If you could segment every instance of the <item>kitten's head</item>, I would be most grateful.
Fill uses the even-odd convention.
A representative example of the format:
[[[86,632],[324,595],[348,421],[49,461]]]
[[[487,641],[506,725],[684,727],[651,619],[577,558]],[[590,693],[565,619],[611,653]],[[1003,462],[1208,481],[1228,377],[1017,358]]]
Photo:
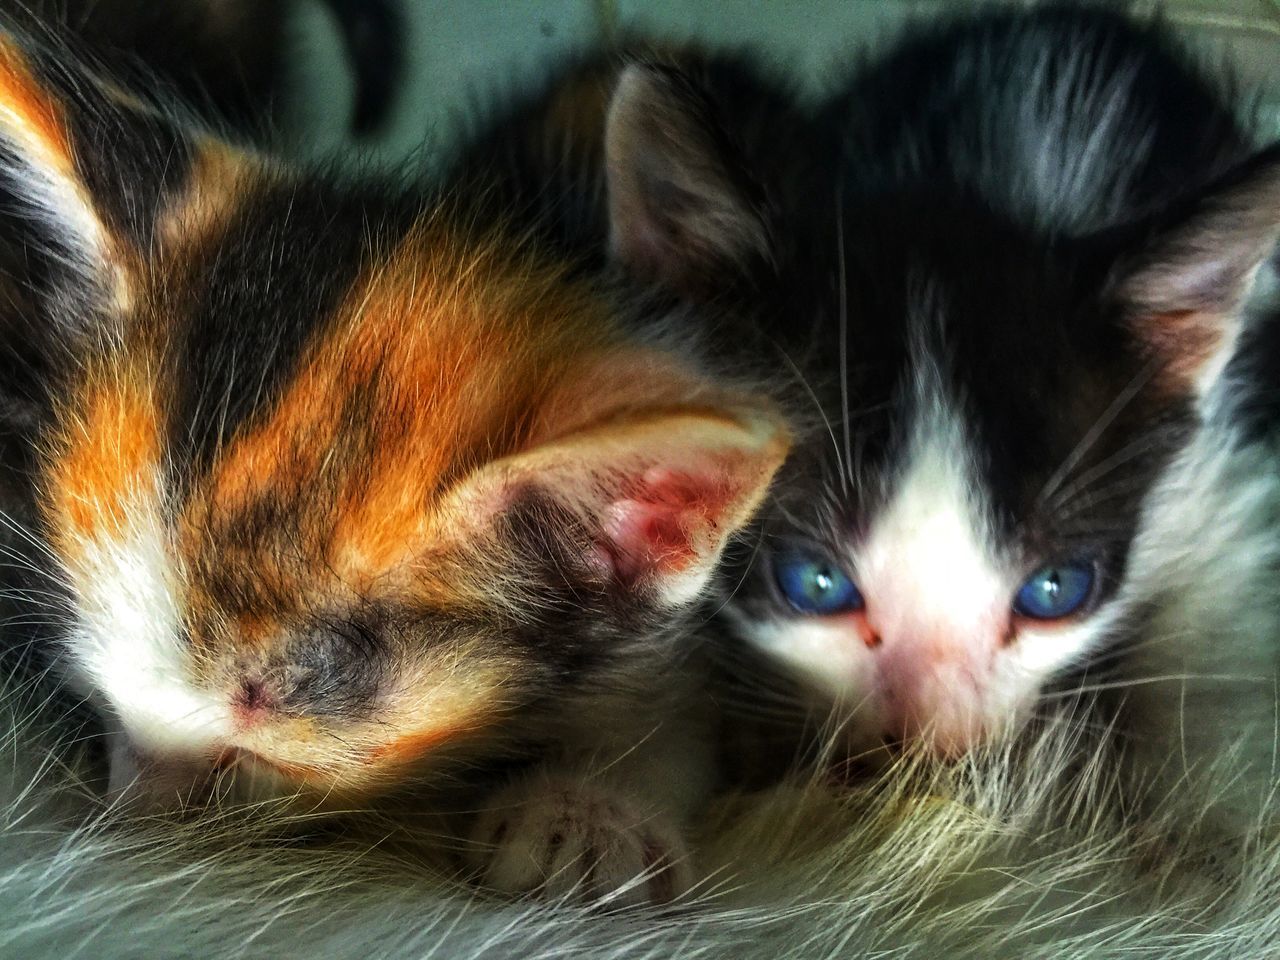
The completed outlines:
[[[1267,150],[1204,190],[1139,223],[1076,239],[1019,227],[955,185],[925,183],[912,190],[834,186],[810,208],[799,191],[781,208],[762,205],[740,187],[713,122],[663,92],[663,77],[631,70],[619,86],[609,144],[615,252],[675,286],[754,291],[749,308],[811,392],[821,422],[780,476],[757,542],[744,551],[741,584],[725,607],[736,632],[784,666],[847,731],[854,751],[887,741],[922,741],[951,756],[1026,721],[1047,684],[1090,662],[1133,606],[1126,588],[1130,552],[1148,495],[1199,423],[1206,398],[1232,352],[1252,278],[1280,236],[1280,149]]]
[[[1280,150],[1271,149],[1153,222],[1079,239],[1040,236],[1000,219],[974,198],[924,192],[846,200],[804,270],[809,305],[824,318],[825,334],[808,365],[827,421],[781,477],[746,583],[729,608],[738,632],[791,669],[825,706],[834,706],[854,751],[898,741],[921,742],[950,757],[1021,725],[1032,715],[1046,686],[1096,659],[1132,611],[1129,550],[1143,527],[1143,506],[1193,432],[1234,346],[1251,280],[1280,237]]]
[[[255,796],[302,790],[347,801],[427,771],[437,759],[539,734],[540,718],[617,690],[663,666],[728,537],[748,520],[786,451],[785,431],[770,407],[714,383],[685,350],[620,334],[611,301],[503,234],[470,230],[465,209],[294,172],[172,124],[107,85],[4,41],[0,46],[0,115],[6,224],[25,254],[8,264],[34,294],[4,313],[9,348],[31,359],[10,385],[35,397],[38,493],[50,559],[67,600],[59,660],[74,682],[121,732],[112,777],[122,788],[136,772],[151,791],[190,792],[225,768]]]

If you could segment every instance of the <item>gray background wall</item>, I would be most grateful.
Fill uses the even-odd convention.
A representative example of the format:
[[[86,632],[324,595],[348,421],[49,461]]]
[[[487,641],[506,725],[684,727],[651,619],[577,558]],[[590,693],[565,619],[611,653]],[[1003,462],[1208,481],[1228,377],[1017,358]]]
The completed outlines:
[[[815,83],[852,50],[889,39],[909,17],[931,18],[944,11],[974,6],[972,0],[404,0],[408,10],[409,67],[407,85],[386,131],[370,144],[373,157],[395,163],[448,132],[450,117],[468,108],[469,98],[528,77],[559,52],[578,47],[632,26],[665,37],[697,36],[734,44],[747,44],[781,60]],[[1166,0],[1162,5],[1173,20],[1207,44],[1225,48],[1249,80],[1272,87],[1275,128],[1280,135],[1280,0]],[[343,127],[351,95],[335,33],[320,0],[308,0],[295,26],[295,41],[308,68],[294,80],[297,114],[307,117],[300,137],[306,152],[323,155],[344,146]],[[1158,5],[1145,0],[1124,5],[1147,11]]]

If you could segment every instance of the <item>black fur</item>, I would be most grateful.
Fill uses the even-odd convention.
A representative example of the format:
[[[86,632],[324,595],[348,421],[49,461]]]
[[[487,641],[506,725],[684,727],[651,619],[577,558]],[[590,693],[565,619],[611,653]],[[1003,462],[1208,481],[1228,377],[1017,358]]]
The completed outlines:
[[[209,258],[192,264],[193,274],[175,285],[173,296],[189,297],[196,308],[183,332],[184,346],[175,352],[180,368],[172,371],[178,388],[173,413],[173,441],[189,458],[194,477],[255,411],[275,399],[307,344],[322,336],[342,299],[350,295],[351,284],[370,261],[371,245],[389,250],[403,237],[423,201],[411,196],[398,196],[374,183],[359,186],[360,200],[354,204],[335,186],[305,191],[290,182],[258,186],[258,194],[229,228],[229,241]],[[279,266],[290,260],[325,264],[325,270],[262,270],[259,264],[264,252]],[[245,323],[244,318],[262,310],[270,311],[271,324]]]

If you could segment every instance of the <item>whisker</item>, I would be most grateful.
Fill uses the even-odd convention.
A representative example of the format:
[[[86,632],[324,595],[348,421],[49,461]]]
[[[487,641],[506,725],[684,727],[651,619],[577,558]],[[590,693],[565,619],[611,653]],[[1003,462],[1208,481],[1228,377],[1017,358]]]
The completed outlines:
[[[1042,503],[1054,493],[1125,408],[1147,384],[1155,374],[1158,366],[1153,362],[1140,371],[1121,391],[1085,434],[1054,473],[1047,480],[1036,499],[1037,503]]]
[[[1047,499],[1048,509],[1053,510],[1076,495],[1089,489],[1090,485],[1104,478],[1117,469],[1137,458],[1157,445],[1156,439],[1148,435],[1144,435],[1081,474],[1074,482],[1061,488],[1051,500]]]
[[[1041,694],[1041,700],[1065,699],[1082,694],[1102,692],[1120,689],[1127,689],[1164,683],[1213,682],[1258,683],[1270,683],[1272,678],[1262,677],[1252,677],[1223,674],[1169,674],[1140,677],[1131,679],[1080,685],[1065,691]]]
[[[779,349],[780,354],[791,370],[797,381],[804,389],[822,419],[831,441],[833,451],[841,477],[845,472],[845,467],[840,448],[832,424],[816,393],[811,384],[791,357],[784,351]]]
[[[844,450],[843,465],[850,465],[852,449],[849,398],[847,342],[848,338],[847,270],[845,260],[845,237],[843,215],[842,189],[838,188],[836,197],[839,313],[839,333],[838,337],[839,365]],[[847,494],[850,479],[842,465],[841,474],[842,490]]]

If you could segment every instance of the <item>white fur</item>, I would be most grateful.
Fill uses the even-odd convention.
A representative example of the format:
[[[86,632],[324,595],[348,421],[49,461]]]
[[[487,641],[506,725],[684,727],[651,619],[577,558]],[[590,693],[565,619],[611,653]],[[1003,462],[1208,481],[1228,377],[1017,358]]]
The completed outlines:
[[[180,629],[180,577],[173,565],[168,534],[161,511],[158,476],[133,489],[126,508],[127,520],[107,537],[79,542],[65,571],[75,593],[77,620],[65,642],[72,682],[116,724],[128,744],[116,744],[115,755],[122,760],[129,755],[193,757],[208,756],[231,731],[230,704],[197,687],[191,676],[192,663]],[[133,778],[128,769],[113,770],[113,786],[124,788]]]
[[[1155,613],[1142,641],[1127,653],[1126,677],[1135,683],[1128,696],[1135,749],[1145,766],[1175,777],[1202,777],[1217,759],[1234,751],[1233,777],[1216,785],[1243,815],[1255,814],[1268,801],[1277,778],[1275,734],[1280,722],[1280,598],[1277,588],[1280,558],[1280,472],[1276,470],[1277,451],[1270,443],[1241,447],[1230,430],[1207,431],[1181,456],[1150,502],[1143,533],[1134,545],[1132,591],[1152,604]]]
[[[107,249],[106,234],[79,179],[69,167],[67,158],[54,154],[38,130],[33,129],[26,116],[5,103],[0,103],[0,134],[18,156],[26,158],[23,162],[13,163],[4,171],[5,179],[15,188],[34,216],[51,227],[50,233],[68,243],[77,262],[88,273],[92,271],[95,279]]]
[[[859,692],[868,690],[873,682],[874,662],[848,625],[819,618],[801,618],[785,620],[758,619],[731,605],[725,608],[725,613],[739,635],[747,639],[801,679],[811,688],[820,702],[849,702],[855,710],[860,701]]]
[[[120,311],[128,308],[129,287],[111,245],[108,234],[69,156],[61,155],[25,113],[4,102],[0,102],[0,137],[20,160],[8,162],[0,171],[0,177],[23,208],[23,214],[47,229],[47,235],[57,237],[62,247],[57,252],[63,265],[75,273],[78,290],[92,290],[101,302],[93,305]],[[1,54],[7,61],[16,56],[11,50]],[[12,64],[19,71],[25,69],[24,64]]]
[[[1026,765],[997,755],[954,778],[916,784],[906,775],[883,797],[798,786],[725,801],[703,824],[697,849],[703,865],[694,894],[675,912],[613,916],[564,906],[483,899],[441,875],[441,855],[410,814],[300,843],[283,842],[269,810],[244,821],[229,817],[190,823],[134,821],[103,813],[76,781],[79,766],[66,733],[41,729],[58,718],[48,707],[36,714],[10,697],[0,779],[0,900],[6,904],[0,954],[32,960],[85,956],[98,958],[291,956],[408,958],[589,957],[618,960],[713,957],[821,960],[849,957],[1095,960],[1156,956],[1171,959],[1266,956],[1280,930],[1280,907],[1273,894],[1280,872],[1280,846],[1262,833],[1244,871],[1206,871],[1187,830],[1173,830],[1157,810],[1147,819],[1114,821],[1098,813],[1117,801],[1102,757],[1073,771],[1074,787],[1061,793],[1062,774],[1077,744],[1048,737]]]
[[[1003,608],[1008,578],[993,549],[979,482],[959,424],[942,399],[925,403],[925,421],[913,426],[914,445],[886,507],[874,518],[867,539],[853,549],[857,579],[867,599],[869,618],[877,622],[887,645],[912,639],[909,634],[936,631],[951,637],[970,636],[988,625],[992,606]]]

